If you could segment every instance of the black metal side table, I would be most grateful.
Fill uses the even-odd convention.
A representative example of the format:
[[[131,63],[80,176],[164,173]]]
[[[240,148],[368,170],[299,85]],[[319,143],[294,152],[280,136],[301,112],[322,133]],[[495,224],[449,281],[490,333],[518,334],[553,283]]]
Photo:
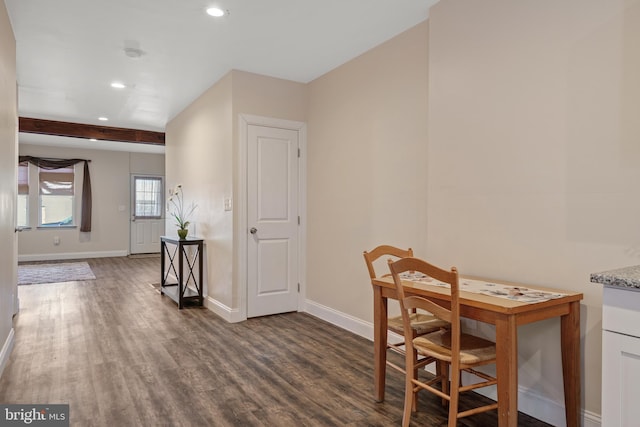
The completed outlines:
[[[180,309],[187,305],[203,306],[203,239],[193,238],[180,239],[176,237],[161,236],[161,281],[160,294],[168,296],[175,301]],[[177,283],[168,283],[172,272]],[[169,262],[166,262],[167,257]]]

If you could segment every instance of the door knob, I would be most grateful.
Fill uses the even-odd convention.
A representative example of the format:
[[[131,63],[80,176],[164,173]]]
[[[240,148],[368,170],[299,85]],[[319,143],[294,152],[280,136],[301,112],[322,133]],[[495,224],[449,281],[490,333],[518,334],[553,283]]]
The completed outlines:
[[[257,230],[255,227],[253,227],[250,229],[250,233],[252,234],[256,234]]]

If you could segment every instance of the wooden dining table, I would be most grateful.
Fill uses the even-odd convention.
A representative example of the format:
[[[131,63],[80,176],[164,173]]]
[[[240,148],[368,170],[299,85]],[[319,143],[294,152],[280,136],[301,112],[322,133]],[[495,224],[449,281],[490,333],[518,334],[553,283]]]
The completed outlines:
[[[525,302],[460,290],[460,313],[462,317],[495,325],[496,343],[496,363],[498,411],[499,427],[516,427],[518,423],[518,326],[559,316],[561,329],[560,335],[566,418],[566,427],[578,427],[580,422],[581,383],[580,326],[580,304],[583,294],[543,287],[525,285],[502,281],[488,280],[488,282],[562,294],[562,296],[540,302]],[[398,299],[392,277],[387,276],[372,280],[374,295],[374,381],[375,399],[379,402],[383,401],[385,391],[388,299]],[[446,307],[450,305],[451,296],[448,288],[425,283],[420,283],[402,280],[406,296],[416,295],[426,297]],[[465,278],[473,280],[485,280],[480,278],[464,276],[459,279],[461,283]]]

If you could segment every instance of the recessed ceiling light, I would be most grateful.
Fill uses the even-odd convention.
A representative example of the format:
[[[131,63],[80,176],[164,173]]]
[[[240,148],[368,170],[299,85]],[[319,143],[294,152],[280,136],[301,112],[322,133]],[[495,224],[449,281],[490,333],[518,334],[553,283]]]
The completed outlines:
[[[127,86],[123,83],[119,82],[112,82],[111,85],[112,88],[121,89],[125,88]]]
[[[215,17],[220,17],[225,15],[225,13],[222,9],[215,7],[211,7],[206,10],[207,14],[208,14]]]
[[[99,117],[98,120],[103,121],[107,121],[110,120],[106,117]]]
[[[93,138],[88,139],[92,142],[97,142],[98,140],[94,138]]]

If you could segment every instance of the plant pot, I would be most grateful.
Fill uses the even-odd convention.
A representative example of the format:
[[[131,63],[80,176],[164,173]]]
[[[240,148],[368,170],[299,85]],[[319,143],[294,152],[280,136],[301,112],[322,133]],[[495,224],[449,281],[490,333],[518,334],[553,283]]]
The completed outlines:
[[[177,232],[178,235],[181,240],[187,239],[186,238],[188,233],[188,229],[178,229]]]

